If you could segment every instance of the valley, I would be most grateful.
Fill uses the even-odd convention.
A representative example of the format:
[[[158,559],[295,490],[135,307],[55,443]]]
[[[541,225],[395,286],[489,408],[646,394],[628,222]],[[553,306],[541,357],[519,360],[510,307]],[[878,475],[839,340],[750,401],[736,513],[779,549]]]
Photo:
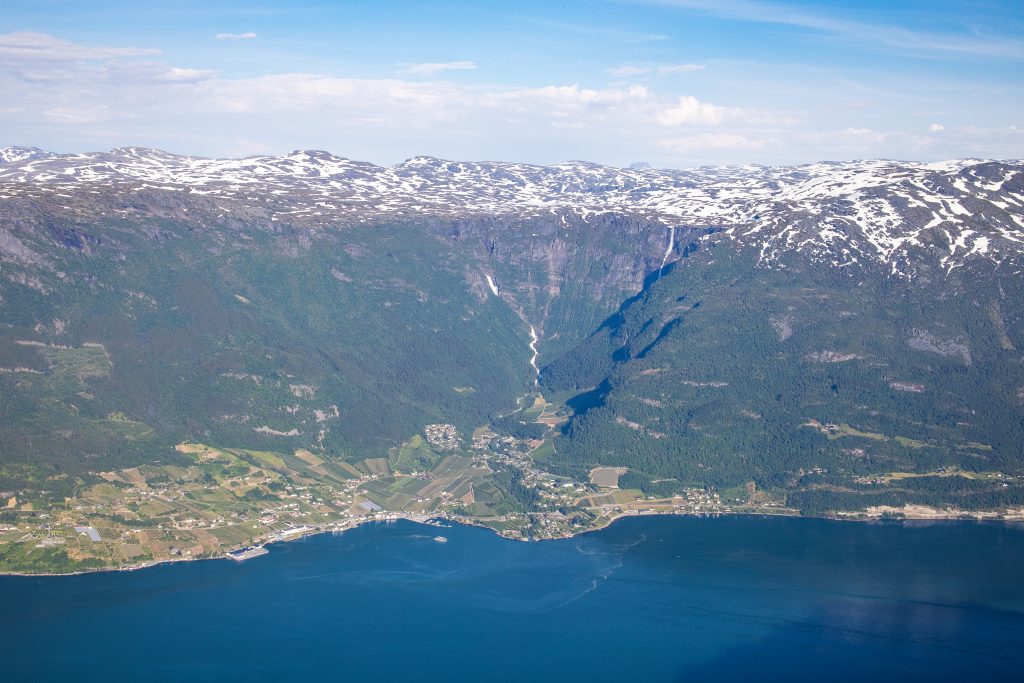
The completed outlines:
[[[315,152],[237,160],[204,160],[131,147],[102,154],[60,155],[25,149],[4,150],[0,180],[0,571],[69,572],[221,555],[229,549],[392,517],[447,519],[486,526],[515,539],[554,538],[602,527],[621,515],[763,513],[858,518],[914,516],[1018,518],[1024,508],[1024,279],[1024,171],[1019,163],[963,160],[934,165],[871,161],[786,168],[616,169],[575,162],[551,167],[414,159],[386,169]]]

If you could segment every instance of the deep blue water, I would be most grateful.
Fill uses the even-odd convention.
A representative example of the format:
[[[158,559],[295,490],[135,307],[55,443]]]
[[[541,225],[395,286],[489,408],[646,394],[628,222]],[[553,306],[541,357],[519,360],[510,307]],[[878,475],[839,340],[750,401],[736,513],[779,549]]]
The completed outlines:
[[[242,563],[211,561],[164,565],[140,571],[53,578],[0,577],[0,666],[5,680],[166,680],[505,681],[680,681],[687,680],[808,681],[884,680],[971,681],[1024,680],[1024,526],[973,523],[873,524],[754,517],[696,518],[646,517],[622,520],[608,529],[569,540],[525,544],[504,540],[485,530],[462,526],[441,530],[450,543],[433,542],[438,529],[406,522],[365,526],[336,536],[324,535],[272,547],[271,554]]]

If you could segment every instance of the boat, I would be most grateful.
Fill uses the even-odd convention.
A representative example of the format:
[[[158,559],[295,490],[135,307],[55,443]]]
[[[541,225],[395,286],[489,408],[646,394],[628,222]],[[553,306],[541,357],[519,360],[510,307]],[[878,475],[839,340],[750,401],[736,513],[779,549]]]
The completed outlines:
[[[434,541],[438,542],[439,543],[447,543],[448,539],[446,537],[442,536],[438,536],[434,537]]]

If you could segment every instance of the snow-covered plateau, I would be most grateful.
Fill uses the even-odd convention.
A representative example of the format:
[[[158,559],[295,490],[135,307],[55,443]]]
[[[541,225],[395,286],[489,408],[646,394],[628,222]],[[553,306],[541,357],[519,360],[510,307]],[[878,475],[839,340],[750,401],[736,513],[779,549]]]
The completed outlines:
[[[498,162],[456,162],[421,156],[387,167],[342,158],[323,151],[298,151],[282,156],[258,156],[241,159],[211,159],[178,155],[146,148],[119,148],[106,153],[56,154],[33,148],[0,149],[0,201],[52,195],[54,202],[69,210],[81,196],[105,192],[180,191],[215,202],[226,216],[241,204],[262,206],[279,222],[325,226],[422,217],[552,217],[582,225],[594,214],[625,215],[667,227],[706,227],[757,250],[768,265],[795,251],[839,267],[870,261],[884,263],[893,274],[913,275],[913,250],[927,247],[935,253],[946,272],[980,258],[999,264],[1016,259],[1024,249],[1024,162],[961,160],[927,163],[876,160],[820,163],[789,167],[746,166],[697,168],[685,170],[623,169],[575,161],[548,166]]]

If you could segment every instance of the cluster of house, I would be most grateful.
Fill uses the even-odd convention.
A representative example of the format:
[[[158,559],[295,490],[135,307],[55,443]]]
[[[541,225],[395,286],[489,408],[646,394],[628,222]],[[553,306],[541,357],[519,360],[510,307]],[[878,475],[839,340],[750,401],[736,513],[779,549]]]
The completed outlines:
[[[457,450],[460,446],[460,439],[458,431],[454,425],[441,423],[426,425],[424,429],[427,442],[432,446],[441,450]]]

